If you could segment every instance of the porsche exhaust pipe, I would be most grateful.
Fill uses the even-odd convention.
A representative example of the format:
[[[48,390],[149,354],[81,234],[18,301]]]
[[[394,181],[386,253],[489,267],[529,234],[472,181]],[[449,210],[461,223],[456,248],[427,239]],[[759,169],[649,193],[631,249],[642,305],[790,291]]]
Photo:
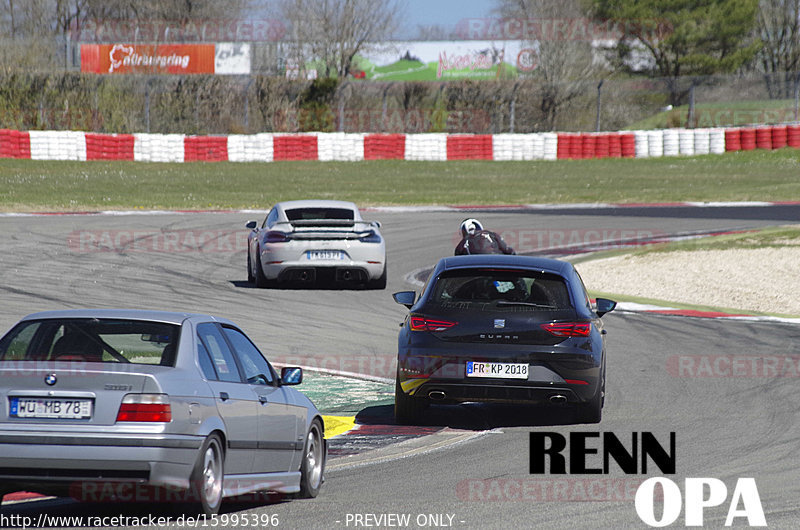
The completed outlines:
[[[568,401],[566,396],[559,394],[554,395],[550,396],[549,401],[554,404],[564,404]]]
[[[438,401],[445,400],[446,396],[445,392],[440,390],[433,390],[428,393],[428,397],[433,400]]]
[[[308,280],[308,272],[306,271],[302,271],[299,276],[300,281],[304,281],[304,282]]]
[[[349,270],[344,270],[342,274],[342,279],[345,281],[349,281],[351,278],[351,271]]]

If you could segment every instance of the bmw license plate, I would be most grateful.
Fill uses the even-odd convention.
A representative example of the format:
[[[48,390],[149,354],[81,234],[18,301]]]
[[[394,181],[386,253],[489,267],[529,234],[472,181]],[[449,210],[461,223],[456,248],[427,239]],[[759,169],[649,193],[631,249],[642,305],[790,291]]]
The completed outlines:
[[[9,416],[19,418],[75,419],[84,419],[91,418],[92,412],[92,401],[88,399],[66,399],[44,398],[10,398],[9,403]]]
[[[341,251],[335,250],[313,250],[307,252],[307,260],[342,260],[342,255]]]
[[[504,363],[482,362],[468,361],[466,365],[466,377],[491,378],[518,379],[528,379],[528,373],[529,365],[524,363]]]

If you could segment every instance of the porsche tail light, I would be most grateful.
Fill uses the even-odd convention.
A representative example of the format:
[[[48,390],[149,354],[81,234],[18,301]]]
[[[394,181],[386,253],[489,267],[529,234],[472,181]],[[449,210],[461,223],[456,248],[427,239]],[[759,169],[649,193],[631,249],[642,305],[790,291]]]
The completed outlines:
[[[266,237],[266,243],[277,243],[286,242],[290,239],[288,234],[281,231],[272,230],[267,232]]]
[[[170,422],[172,418],[171,415],[171,408],[168,396],[164,394],[127,394],[123,399],[118,412],[116,422]]]
[[[584,337],[590,335],[592,323],[588,322],[552,322],[552,323],[541,324],[541,328],[553,335],[559,337]]]
[[[425,317],[417,316],[412,316],[410,319],[410,327],[411,331],[418,331],[441,332],[449,329],[458,324],[457,322],[442,320],[429,319]]]

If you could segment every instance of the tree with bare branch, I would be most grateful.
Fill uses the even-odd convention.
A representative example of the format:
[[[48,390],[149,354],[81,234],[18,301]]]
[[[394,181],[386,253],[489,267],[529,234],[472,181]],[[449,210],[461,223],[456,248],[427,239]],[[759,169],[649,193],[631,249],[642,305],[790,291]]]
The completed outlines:
[[[395,32],[399,19],[399,4],[394,0],[281,0],[280,10],[284,19],[290,23],[291,42],[289,46],[289,59],[300,66],[312,61],[319,61],[322,70],[321,77],[346,77],[350,72],[357,54],[373,50],[382,41],[386,41]]]
[[[152,24],[155,19],[164,27],[171,25],[178,27],[191,21],[235,18],[245,11],[251,0],[227,0],[223,3],[216,0],[0,0],[0,68],[13,69],[51,69],[63,64],[63,53],[64,39],[73,31],[81,29],[91,22],[95,24],[111,21],[125,21],[135,26],[138,22]],[[163,36],[155,35],[157,41]]]
[[[536,63],[533,78],[539,82],[539,96],[542,119],[547,129],[552,130],[557,126],[559,115],[577,98],[586,92],[596,79],[602,75],[602,67],[595,61],[591,39],[581,37],[587,33],[579,31],[565,32],[542,31],[540,35],[531,35],[535,40],[530,44],[537,52]],[[582,24],[587,20],[584,15],[580,0],[498,0],[498,11],[501,16],[526,21],[538,21],[541,28],[568,27]]]
[[[761,0],[759,4],[758,15],[757,37],[762,40],[763,45],[758,54],[758,65],[763,69],[770,97],[775,98],[789,97],[793,94],[800,70],[800,0]]]

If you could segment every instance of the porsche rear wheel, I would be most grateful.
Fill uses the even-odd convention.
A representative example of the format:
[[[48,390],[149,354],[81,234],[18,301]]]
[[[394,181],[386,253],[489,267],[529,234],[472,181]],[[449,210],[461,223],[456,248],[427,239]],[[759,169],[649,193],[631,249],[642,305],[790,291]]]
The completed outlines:
[[[255,282],[255,277],[253,273],[252,259],[251,258],[249,249],[248,248],[247,265],[247,279],[248,283],[252,283],[251,284]]]
[[[267,278],[264,273],[261,261],[260,250],[256,255],[255,280],[256,287],[263,288],[269,287],[273,284]]]
[[[385,289],[387,284],[387,273],[388,265],[384,262],[384,268],[381,276],[369,282],[369,287],[372,289],[376,289],[378,290]]]

